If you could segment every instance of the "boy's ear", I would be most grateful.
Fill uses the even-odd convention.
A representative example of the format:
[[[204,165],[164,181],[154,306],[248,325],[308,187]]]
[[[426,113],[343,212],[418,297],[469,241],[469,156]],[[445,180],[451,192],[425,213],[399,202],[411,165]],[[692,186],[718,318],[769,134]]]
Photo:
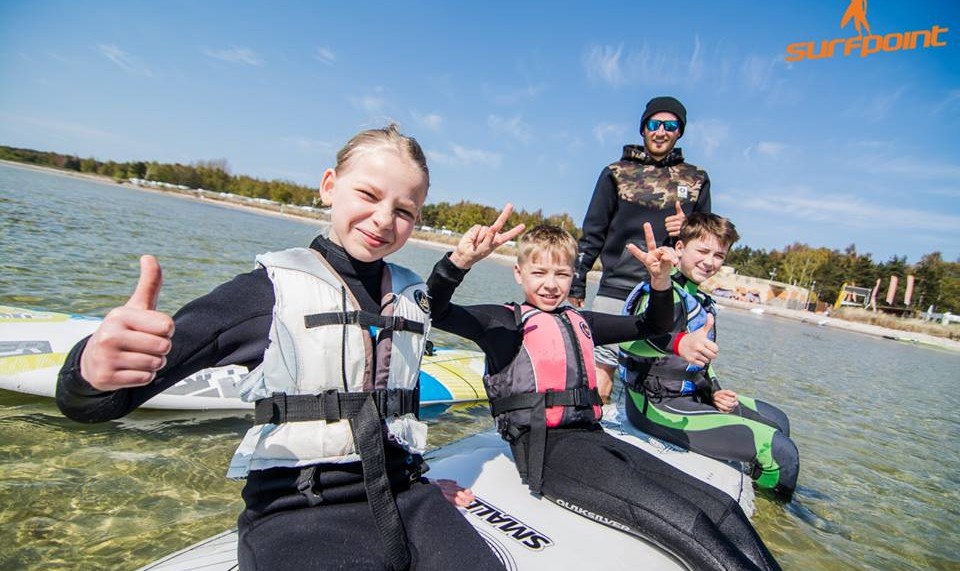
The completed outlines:
[[[522,285],[522,276],[519,264],[515,264],[513,268],[514,277],[517,284]]]
[[[336,179],[336,170],[329,168],[324,171],[320,184],[319,191],[321,202],[326,206],[331,206],[333,203],[333,192]]]
[[[683,250],[685,246],[682,240],[677,240],[673,246],[675,251],[678,256],[682,255]]]

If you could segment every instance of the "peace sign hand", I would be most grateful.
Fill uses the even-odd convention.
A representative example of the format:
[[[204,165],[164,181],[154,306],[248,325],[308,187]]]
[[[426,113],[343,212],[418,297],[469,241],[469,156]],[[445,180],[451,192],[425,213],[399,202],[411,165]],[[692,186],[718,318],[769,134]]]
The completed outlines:
[[[672,248],[664,247],[657,248],[652,228],[651,223],[644,223],[644,232],[647,249],[646,253],[634,244],[628,244],[626,248],[633,256],[645,265],[650,276],[650,282],[652,289],[660,291],[670,290],[671,286],[671,275],[673,267],[679,263],[675,252]]]
[[[466,270],[489,255],[500,246],[512,240],[524,230],[524,224],[520,224],[506,232],[500,233],[512,212],[512,204],[508,203],[493,224],[489,226],[475,225],[463,235],[455,251],[451,254],[450,259],[458,268]]]

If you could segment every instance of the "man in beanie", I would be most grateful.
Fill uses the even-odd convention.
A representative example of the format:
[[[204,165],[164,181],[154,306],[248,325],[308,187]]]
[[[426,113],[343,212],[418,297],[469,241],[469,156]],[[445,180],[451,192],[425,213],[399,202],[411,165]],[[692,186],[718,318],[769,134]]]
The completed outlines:
[[[621,160],[603,168],[582,225],[583,233],[578,245],[579,251],[576,272],[570,292],[570,302],[579,307],[583,306],[586,290],[586,277],[598,257],[601,261],[602,273],[597,296],[592,307],[594,311],[617,314],[621,313],[626,298],[637,284],[648,279],[645,268],[625,249],[628,243],[643,244],[643,223],[651,222],[658,245],[672,245],[687,215],[696,212],[710,213],[711,207],[709,178],[704,170],[685,162],[680,148],[674,147],[685,131],[686,108],[675,97],[661,96],[649,100],[642,115],[640,131],[643,137],[643,146],[625,144]],[[607,400],[613,388],[613,377],[618,363],[616,346],[598,346],[595,351],[598,387],[603,398]]]

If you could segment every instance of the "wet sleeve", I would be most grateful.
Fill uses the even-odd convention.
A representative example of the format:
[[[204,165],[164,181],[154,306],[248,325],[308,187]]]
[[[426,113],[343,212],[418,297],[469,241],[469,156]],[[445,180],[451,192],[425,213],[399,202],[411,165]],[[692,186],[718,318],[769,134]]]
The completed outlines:
[[[191,302],[174,315],[175,329],[172,351],[167,355],[167,363],[149,385],[113,391],[100,391],[91,386],[80,374],[80,358],[89,338],[82,340],[71,350],[59,374],[56,392],[57,405],[65,416],[79,422],[101,422],[122,417],[181,379],[206,368],[231,364],[243,365],[251,368],[260,362],[267,344],[274,300],[272,285],[262,269],[235,278],[206,295]]]
[[[661,291],[651,291],[650,301],[645,312],[639,316],[626,316],[584,311],[582,314],[593,332],[595,345],[603,345],[641,339],[649,339],[655,337],[662,337],[669,333],[673,325],[673,295],[671,290]]]
[[[444,320],[450,311],[452,297],[456,289],[462,282],[469,270],[465,270],[458,267],[450,261],[451,252],[447,252],[435,265],[426,282],[431,304],[431,319],[435,324]]]
[[[609,169],[605,168],[601,173],[594,190],[582,227],[583,233],[578,243],[578,253],[576,269],[569,296],[580,299],[585,298],[587,274],[592,268],[601,251],[606,240],[609,227],[618,203],[617,190]]]
[[[433,327],[469,340],[477,344],[486,356],[488,374],[498,372],[511,362],[523,342],[512,311],[502,304],[482,304],[463,306],[450,302],[452,295],[467,273],[451,262],[447,254],[437,263],[427,281],[428,290],[431,297],[431,319]]]

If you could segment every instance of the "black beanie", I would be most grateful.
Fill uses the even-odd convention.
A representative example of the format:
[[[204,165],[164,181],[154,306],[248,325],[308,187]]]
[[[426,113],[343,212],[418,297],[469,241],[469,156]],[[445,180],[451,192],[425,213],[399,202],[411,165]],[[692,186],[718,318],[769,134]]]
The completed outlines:
[[[668,112],[674,114],[680,122],[680,130],[679,137],[683,134],[686,122],[686,110],[682,103],[674,97],[666,96],[660,96],[652,99],[648,102],[645,109],[641,121],[640,128],[641,134],[647,119],[659,112]]]

